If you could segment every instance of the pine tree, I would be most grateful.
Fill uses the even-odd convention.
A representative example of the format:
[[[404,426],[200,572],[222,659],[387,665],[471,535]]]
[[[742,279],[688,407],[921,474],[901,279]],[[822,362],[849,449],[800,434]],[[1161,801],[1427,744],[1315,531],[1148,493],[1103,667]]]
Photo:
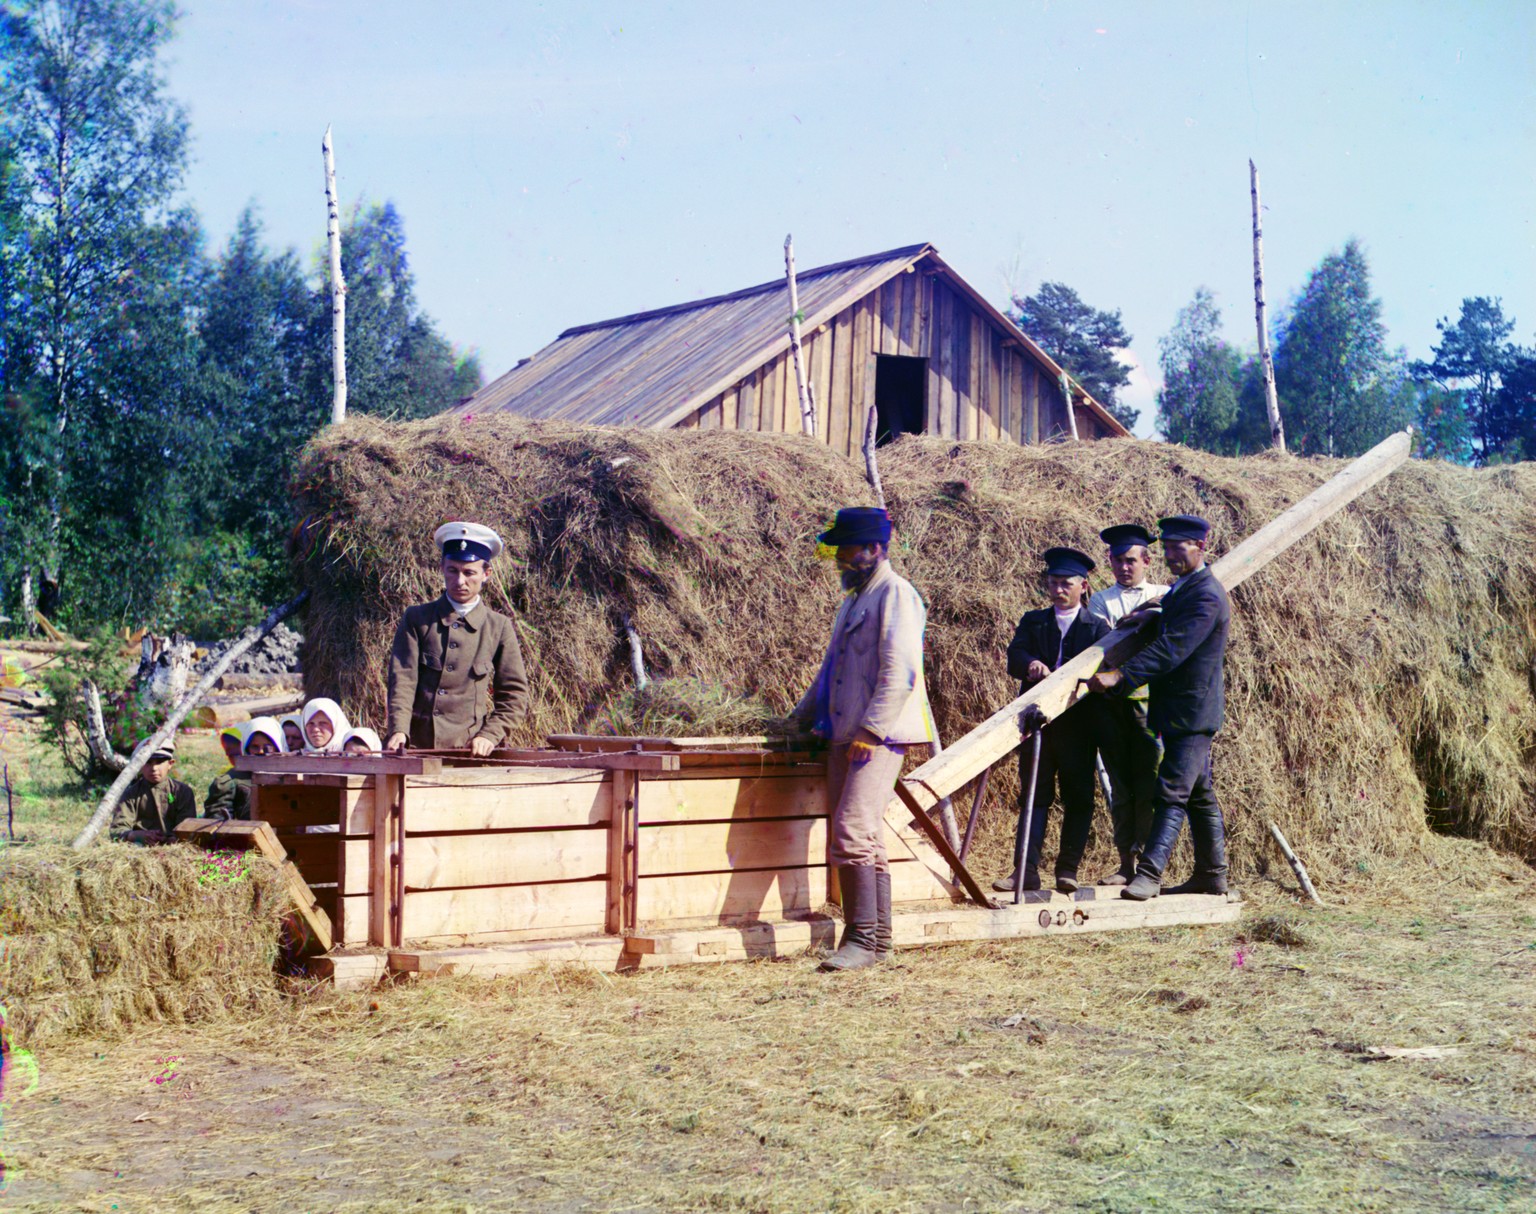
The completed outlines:
[[[1275,358],[1277,386],[1286,422],[1288,444],[1299,454],[1358,455],[1413,418],[1414,400],[1401,357],[1388,353],[1380,301],[1371,295],[1368,264],[1359,242],[1351,239],[1340,252],[1329,254],[1312,273],[1281,323]]]
[[[1459,317],[1453,325],[1443,318],[1436,325],[1441,337],[1430,362],[1414,364],[1414,374],[1454,393],[1464,409],[1481,458],[1486,462],[1503,453],[1509,442],[1519,437],[1499,424],[1497,400],[1503,374],[1517,353],[1508,340],[1516,321],[1504,318],[1501,300],[1484,297],[1463,298]]]
[[[1010,318],[1129,430],[1133,428],[1140,412],[1118,402],[1117,392],[1129,382],[1129,368],[1116,357],[1115,351],[1129,347],[1132,338],[1123,325],[1120,312],[1099,311],[1084,303],[1073,289],[1061,283],[1047,282],[1033,295],[1025,298],[1014,297]]]

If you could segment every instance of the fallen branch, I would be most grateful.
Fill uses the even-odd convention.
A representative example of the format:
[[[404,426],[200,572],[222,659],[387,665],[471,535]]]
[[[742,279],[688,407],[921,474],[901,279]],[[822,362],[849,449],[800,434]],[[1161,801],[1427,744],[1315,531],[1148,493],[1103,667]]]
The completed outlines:
[[[308,600],[309,590],[304,590],[293,599],[275,609],[258,625],[247,630],[218,660],[191,691],[180,701],[159,730],[138,747],[110,787],[85,827],[72,843],[76,850],[89,846],[108,824],[123,794],[141,770],[156,747],[171,739],[183,719],[198,706],[224,672],[237,658],[255,645]]]
[[[627,613],[623,618],[623,624],[630,650],[631,664],[637,688],[643,690],[650,681],[645,669],[641,638]]]
[[[106,734],[99,690],[91,679],[82,680],[80,691],[85,704],[85,736],[88,748],[96,765],[119,773],[130,761],[115,752]]]
[[[1305,867],[1287,841],[1280,829],[1272,820],[1266,824],[1270,833],[1281,850],[1297,878],[1303,890],[1313,902],[1320,906],[1325,905],[1315,889]]]

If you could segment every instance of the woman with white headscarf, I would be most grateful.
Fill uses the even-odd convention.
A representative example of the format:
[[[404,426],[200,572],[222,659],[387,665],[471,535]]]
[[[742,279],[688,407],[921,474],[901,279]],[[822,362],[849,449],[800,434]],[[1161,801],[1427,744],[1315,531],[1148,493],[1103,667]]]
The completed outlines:
[[[309,700],[305,705],[302,714],[302,729],[304,737],[304,748],[307,753],[339,753],[344,736],[350,728],[350,724],[338,704],[332,699],[321,697]]]

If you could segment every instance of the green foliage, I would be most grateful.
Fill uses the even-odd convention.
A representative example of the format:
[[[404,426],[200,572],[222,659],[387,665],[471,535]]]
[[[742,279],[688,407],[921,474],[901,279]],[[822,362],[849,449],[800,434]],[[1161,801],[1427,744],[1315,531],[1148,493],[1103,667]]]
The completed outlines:
[[[1489,462],[1536,459],[1536,349],[1522,349],[1511,347],[1501,373],[1501,385],[1494,398],[1491,410],[1490,432],[1499,436],[1493,454],[1488,457]]]
[[[27,511],[45,516],[25,520],[24,529],[40,534],[35,555],[49,575],[59,566],[61,507],[73,489],[69,465],[82,433],[94,436],[115,420],[110,400],[103,401],[103,361],[123,334],[113,332],[141,288],[141,257],[152,242],[180,180],[186,157],[186,120],[181,108],[165,97],[156,59],[172,32],[174,7],[161,0],[45,0],[0,12],[0,91],[17,217],[24,237],[12,244],[7,282],[22,320],[7,335],[19,348],[7,358],[7,391],[41,385],[34,399],[47,416],[48,448],[25,482]]]
[[[1473,431],[1465,403],[1459,392],[1444,389],[1431,384],[1420,386],[1416,422],[1417,454],[1424,458],[1440,459],[1459,464],[1470,464],[1474,456]]]
[[[1415,401],[1402,356],[1388,353],[1380,301],[1371,295],[1368,264],[1359,242],[1351,239],[1340,252],[1329,254],[1313,271],[1282,322],[1275,355],[1277,385],[1289,448],[1303,454],[1356,456],[1413,419]]]
[[[1120,312],[1099,311],[1086,304],[1073,289],[1061,283],[1047,282],[1031,297],[1014,297],[1010,318],[1127,428],[1133,428],[1140,411],[1117,402],[1117,392],[1129,382],[1129,369],[1117,357],[1114,351],[1128,347],[1132,339],[1123,326]]]
[[[1414,363],[1415,376],[1444,390],[1454,390],[1464,412],[1479,455],[1485,463],[1504,458],[1520,458],[1521,428],[1517,410],[1505,417],[1499,397],[1503,375],[1519,354],[1508,340],[1516,322],[1503,316],[1501,300],[1484,297],[1464,298],[1455,324],[1443,318],[1435,326],[1442,337],[1429,362]]]
[[[1221,314],[1209,289],[1200,287],[1189,305],[1181,309],[1171,332],[1159,340],[1160,362],[1164,384],[1158,395],[1158,430],[1170,441],[1222,454],[1236,453],[1240,403],[1239,395],[1241,360],[1239,354],[1220,337]]]
[[[131,668],[130,661],[122,656],[123,639],[103,625],[93,631],[87,639],[88,648],[84,650],[65,650],[39,671],[39,678],[49,698],[44,710],[43,733],[45,741],[55,748],[67,766],[82,779],[94,779],[102,774],[96,770],[80,730],[85,714],[81,686],[86,679],[92,681],[101,693],[109,739],[113,733],[112,724],[117,715],[110,710],[123,702],[123,690]],[[126,753],[119,744],[119,753]]]
[[[392,203],[355,208],[342,227],[343,274],[346,284],[348,410],[403,420],[423,418],[441,412],[477,390],[482,381],[477,358],[457,355],[417,304],[414,279],[406,252],[403,219]],[[311,311],[311,346],[318,356],[312,362],[311,394],[329,403],[331,395],[331,303],[323,280]]]
[[[307,282],[295,253],[268,251],[256,213],[243,213],[225,249],[210,259],[195,215],[171,207],[186,161],[186,116],[165,94],[159,60],[173,31],[175,10],[166,0],[44,0],[0,7],[0,401],[0,587],[15,595],[23,575],[63,589],[55,622],[78,631],[103,622],[213,635],[234,631],[292,592],[283,547],[292,522],[289,483],[297,453],[330,419],[331,310],[324,266]],[[352,211],[344,233],[352,410],[402,417],[422,417],[455,403],[482,382],[476,358],[457,354],[418,307],[400,214],[388,203]]]

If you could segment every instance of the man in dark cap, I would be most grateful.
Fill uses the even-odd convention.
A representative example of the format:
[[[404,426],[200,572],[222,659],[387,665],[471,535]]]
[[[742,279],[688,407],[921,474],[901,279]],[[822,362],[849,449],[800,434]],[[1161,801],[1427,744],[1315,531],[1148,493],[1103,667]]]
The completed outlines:
[[[191,787],[170,775],[176,755],[175,741],[171,739],[157,747],[149,756],[139,774],[129,785],[114,812],[109,834],[112,840],[143,844],[163,843],[173,839],[175,827],[181,822],[198,817],[195,796]]]
[[[1161,748],[1157,735],[1147,724],[1148,689],[1144,686],[1105,702],[1099,750],[1111,786],[1110,809],[1120,867],[1101,884],[1126,885],[1134,875],[1136,862],[1146,843],[1153,818],[1153,798]],[[1153,533],[1139,524],[1121,524],[1104,529],[1099,535],[1108,547],[1108,561],[1116,583],[1091,595],[1088,612],[1115,628],[1126,616],[1159,599],[1169,587],[1149,581]]]
[[[398,626],[388,665],[388,735],[384,749],[470,749],[475,756],[489,755],[521,718],[528,704],[528,684],[513,620],[485,606],[481,598],[489,561],[503,549],[496,532],[479,524],[456,522],[439,527],[433,538],[440,548],[445,592],[437,601],[409,608]]]
[[[1178,515],[1159,520],[1165,562],[1177,580],[1162,599],[1156,639],[1116,670],[1100,671],[1088,681],[1091,691],[1124,691],[1146,683],[1150,688],[1148,724],[1162,736],[1164,749],[1154,797],[1155,812],[1147,846],[1122,897],[1141,901],[1159,895],[1161,876],[1187,816],[1190,823],[1196,863],[1190,880],[1166,892],[1225,894],[1227,883],[1224,824],[1211,777],[1211,741],[1223,722],[1224,697],[1223,678],[1224,652],[1231,622],[1227,593],[1204,562],[1210,524],[1195,515]]]
[[[1071,893],[1079,887],[1077,871],[1091,830],[1094,799],[1095,758],[1100,730],[1101,704],[1084,698],[1043,729],[1033,812],[1023,874],[1024,890],[1040,889],[1038,869],[1048,810],[1058,786],[1062,820],[1054,883],[1061,892]],[[1089,556],[1072,548],[1054,547],[1044,552],[1046,590],[1053,606],[1024,613],[1007,650],[1008,674],[1021,680],[1021,692],[1033,686],[1110,631],[1108,624],[1089,614],[1083,605],[1088,573],[1096,566]],[[1028,787],[1031,745],[1020,748],[1021,799]],[[1016,873],[994,882],[994,890],[1014,890]]]
[[[839,948],[822,962],[821,969],[829,972],[864,968],[885,959],[891,949],[891,885],[884,838],[884,811],[892,799],[907,746],[930,743],[933,736],[923,673],[923,639],[927,611],[915,587],[895,573],[887,560],[892,523],[883,508],[839,509],[833,527],[818,537],[821,544],[834,547],[845,596],[832,623],[831,637],[816,679],[790,715],[791,721],[830,740],[828,767],[829,859],[837,874],[845,926]]]

